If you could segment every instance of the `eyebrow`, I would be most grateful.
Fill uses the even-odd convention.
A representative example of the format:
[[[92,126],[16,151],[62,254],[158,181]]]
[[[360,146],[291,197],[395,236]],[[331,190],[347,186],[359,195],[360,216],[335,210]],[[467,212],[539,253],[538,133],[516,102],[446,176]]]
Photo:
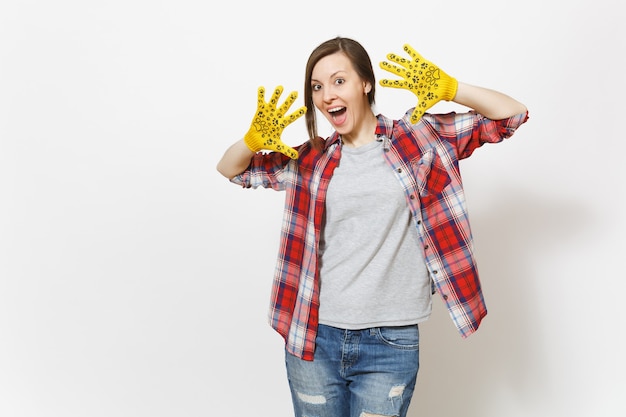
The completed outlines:
[[[341,73],[342,72],[348,72],[345,70],[341,69],[336,71],[330,75],[330,78],[337,76],[337,74]],[[311,77],[311,82],[319,82],[319,80],[312,78]]]

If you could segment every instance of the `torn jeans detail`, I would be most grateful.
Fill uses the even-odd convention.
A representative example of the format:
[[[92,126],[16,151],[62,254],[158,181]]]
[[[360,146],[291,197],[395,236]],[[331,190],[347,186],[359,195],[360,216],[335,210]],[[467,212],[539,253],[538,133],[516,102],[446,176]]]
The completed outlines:
[[[287,374],[296,417],[343,417],[382,416],[405,417],[413,394],[419,367],[419,330],[417,325],[394,327],[381,327],[359,330],[348,330],[320,325],[316,342],[315,356],[313,361],[305,361],[285,352]]]

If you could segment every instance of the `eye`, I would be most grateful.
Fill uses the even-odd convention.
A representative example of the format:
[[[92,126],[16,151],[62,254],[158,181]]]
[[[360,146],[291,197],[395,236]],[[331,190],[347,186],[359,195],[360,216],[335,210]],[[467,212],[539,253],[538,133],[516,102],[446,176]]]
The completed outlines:
[[[345,83],[345,79],[341,78],[338,78],[335,80],[335,84],[341,85],[341,84]]]
[[[323,87],[319,84],[313,84],[312,87],[312,91],[318,91]]]

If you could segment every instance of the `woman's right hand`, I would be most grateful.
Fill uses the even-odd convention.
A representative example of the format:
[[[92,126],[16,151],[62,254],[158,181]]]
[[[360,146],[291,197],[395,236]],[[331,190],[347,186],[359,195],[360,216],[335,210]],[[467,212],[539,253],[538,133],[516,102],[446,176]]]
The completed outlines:
[[[289,109],[297,97],[297,92],[293,91],[279,108],[277,108],[278,101],[283,91],[283,86],[277,86],[268,102],[265,101],[265,87],[258,87],[258,95],[257,110],[251,124],[250,128],[244,137],[244,142],[252,152],[257,152],[263,149],[273,151],[277,151],[293,159],[298,159],[298,152],[294,149],[284,144],[281,138],[284,128],[305,114],[307,109],[303,106],[287,116],[284,115]]]

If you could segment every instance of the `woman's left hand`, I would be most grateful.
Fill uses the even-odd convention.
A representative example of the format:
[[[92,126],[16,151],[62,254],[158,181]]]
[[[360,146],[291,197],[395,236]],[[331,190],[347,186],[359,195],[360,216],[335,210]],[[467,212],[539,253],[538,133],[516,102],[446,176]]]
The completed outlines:
[[[381,68],[403,78],[402,80],[394,80],[384,79],[380,80],[380,86],[405,89],[414,93],[418,97],[418,102],[411,116],[411,123],[416,123],[428,109],[441,100],[451,101],[455,97],[458,85],[457,80],[423,57],[409,45],[405,43],[404,50],[410,55],[411,59],[404,58],[392,53],[387,55],[387,59],[393,63],[384,61],[379,64]]]

